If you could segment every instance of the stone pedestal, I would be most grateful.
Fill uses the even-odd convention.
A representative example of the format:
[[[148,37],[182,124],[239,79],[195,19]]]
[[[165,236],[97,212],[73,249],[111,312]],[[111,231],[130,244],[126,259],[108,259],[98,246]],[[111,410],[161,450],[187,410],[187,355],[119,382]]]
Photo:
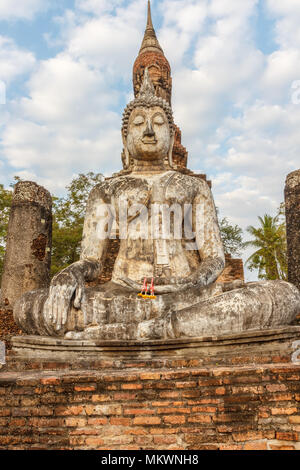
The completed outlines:
[[[8,230],[6,250],[1,288],[1,301],[6,305],[13,307],[16,300],[25,292],[49,286],[50,278],[51,248],[52,236],[52,199],[50,194],[47,190],[33,182],[17,182],[14,192],[9,223]]]
[[[286,215],[287,237],[288,263],[288,280],[300,289],[300,169],[289,174],[286,179],[285,192],[285,205]]]
[[[8,355],[6,368],[0,373],[0,449],[83,450],[227,450],[300,450],[300,399],[299,391],[300,361],[295,360],[295,346],[299,348],[300,327],[294,326],[275,330],[217,337],[198,338],[194,340],[137,342],[112,342],[70,341],[38,337],[21,337],[12,339],[13,349]]]

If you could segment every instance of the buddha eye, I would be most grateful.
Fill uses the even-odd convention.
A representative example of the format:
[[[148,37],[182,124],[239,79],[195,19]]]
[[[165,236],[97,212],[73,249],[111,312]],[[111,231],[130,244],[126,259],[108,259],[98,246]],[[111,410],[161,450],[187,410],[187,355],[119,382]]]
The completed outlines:
[[[138,115],[138,117],[137,115],[133,121],[133,124],[137,126],[138,126],[144,123],[144,117],[140,115]]]
[[[159,125],[161,125],[165,123],[164,117],[160,114],[158,114],[154,116],[153,123]]]

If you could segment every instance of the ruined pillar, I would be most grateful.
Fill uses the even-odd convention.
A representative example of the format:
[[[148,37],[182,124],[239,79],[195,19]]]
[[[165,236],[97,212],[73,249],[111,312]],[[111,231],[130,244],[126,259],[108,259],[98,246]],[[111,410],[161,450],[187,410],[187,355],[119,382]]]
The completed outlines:
[[[15,185],[8,228],[6,250],[1,288],[1,302],[7,306],[13,307],[16,300],[25,292],[49,286],[50,278],[51,252],[52,232],[52,199],[50,193],[45,189],[34,182],[26,181],[21,181]]]
[[[300,169],[289,174],[286,179],[285,192],[286,228],[287,226],[287,241],[288,263],[288,280],[300,289]]]

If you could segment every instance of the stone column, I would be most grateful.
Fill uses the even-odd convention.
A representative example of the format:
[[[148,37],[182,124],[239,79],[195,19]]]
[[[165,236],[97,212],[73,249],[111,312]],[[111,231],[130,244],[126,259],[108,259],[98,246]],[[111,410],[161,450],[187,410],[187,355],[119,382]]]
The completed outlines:
[[[286,214],[287,236],[288,266],[288,280],[300,289],[300,169],[289,174],[286,179],[285,192],[285,206]]]
[[[10,307],[13,308],[15,302],[23,293],[48,286],[50,281],[51,249],[52,237],[52,199],[50,194],[47,190],[33,182],[28,181],[24,182],[23,181],[16,184],[13,197],[9,222],[4,268],[2,279],[1,292],[1,302]]]

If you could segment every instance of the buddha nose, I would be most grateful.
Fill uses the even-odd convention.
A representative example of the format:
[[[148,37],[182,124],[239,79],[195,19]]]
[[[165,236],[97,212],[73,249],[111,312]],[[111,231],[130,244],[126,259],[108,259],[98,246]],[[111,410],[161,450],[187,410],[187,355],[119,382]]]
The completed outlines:
[[[143,134],[143,137],[154,137],[155,135],[154,131],[152,127],[151,121],[148,118],[147,122],[147,126],[146,129]]]

